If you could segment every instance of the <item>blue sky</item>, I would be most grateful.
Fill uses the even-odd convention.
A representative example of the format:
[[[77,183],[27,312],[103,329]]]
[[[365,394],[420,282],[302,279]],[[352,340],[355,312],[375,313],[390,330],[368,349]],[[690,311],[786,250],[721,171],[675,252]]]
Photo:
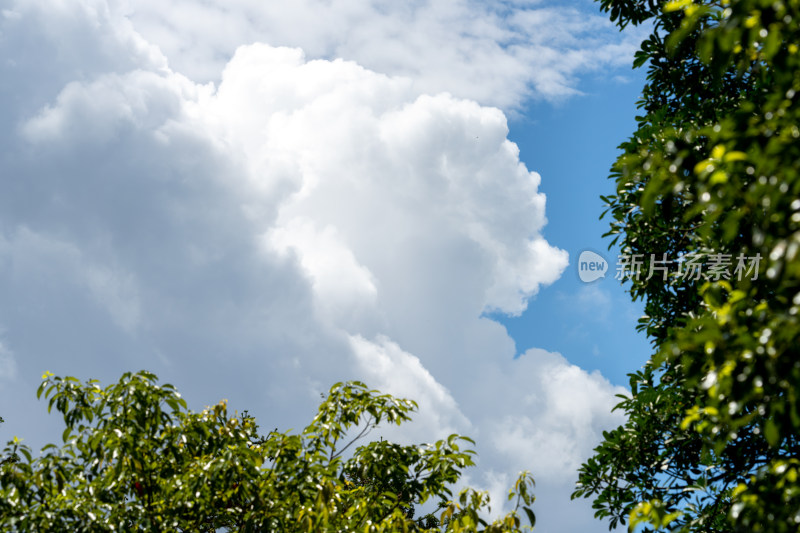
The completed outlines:
[[[628,385],[627,374],[641,366],[650,354],[648,340],[634,331],[638,319],[643,313],[641,302],[633,303],[618,280],[613,279],[618,249],[608,250],[608,239],[600,238],[608,229],[608,218],[598,220],[604,208],[599,196],[614,193],[614,182],[606,178],[610,166],[618,153],[617,146],[635,130],[636,103],[644,82],[644,70],[620,69],[619,79],[588,75],[579,86],[584,95],[560,104],[538,103],[530,106],[526,116],[511,122],[510,138],[520,146],[521,158],[543,175],[541,190],[548,196],[548,224],[543,233],[552,243],[570,252],[570,267],[557,282],[541,291],[521,316],[495,315],[515,340],[520,353],[533,346],[561,352],[572,362],[588,370],[599,370],[614,383]],[[589,249],[600,253],[609,263],[609,275],[586,285],[577,276],[577,259],[581,251]]]
[[[412,426],[384,432],[384,437],[424,443],[457,431],[475,438],[480,463],[465,480],[501,501],[518,470],[532,470],[537,482],[537,531],[604,532],[608,526],[593,519],[589,503],[569,501],[577,469],[606,431],[622,421],[612,409],[630,373],[649,356],[647,341],[633,331],[640,312],[611,276],[587,285],[577,278],[576,256],[588,248],[615,262],[602,238],[600,195],[613,190],[606,176],[619,144],[634,128],[635,102],[643,80],[629,68],[640,34],[620,34],[589,0],[563,2],[450,0],[383,1],[137,0],[10,0],[0,13],[0,371],[1,439],[18,435],[35,447],[59,437],[58,423],[33,394],[44,370],[107,382],[142,367],[177,385],[195,409],[227,397],[232,408],[251,411],[264,427],[299,428],[312,416],[320,394],[336,381],[358,379],[387,392],[416,400],[421,407]]]

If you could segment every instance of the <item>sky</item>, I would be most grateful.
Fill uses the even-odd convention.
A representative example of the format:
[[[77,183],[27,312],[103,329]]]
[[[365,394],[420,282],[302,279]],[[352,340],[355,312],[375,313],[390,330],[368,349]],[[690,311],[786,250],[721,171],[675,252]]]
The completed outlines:
[[[291,3],[256,0],[5,0],[0,11],[0,404],[2,441],[17,435],[35,447],[60,438],[59,422],[34,395],[43,371],[113,382],[122,372],[148,369],[177,387],[196,410],[226,397],[232,409],[249,410],[264,427],[301,428],[312,418],[321,393],[337,381],[359,379],[382,391],[414,399],[420,407],[413,424],[383,434],[404,442],[429,442],[457,431],[475,438],[479,465],[466,473],[465,482],[492,493],[496,513],[518,471],[530,469],[536,480],[537,532],[607,532],[606,524],[594,519],[589,501],[569,501],[579,465],[623,415],[611,411],[627,384],[626,374],[639,368],[649,356],[648,342],[633,330],[641,311],[613,278],[615,252],[606,250],[600,195],[614,191],[607,175],[618,145],[632,132],[643,75],[629,68],[642,33],[619,33],[591,0],[468,1],[300,0]],[[608,258],[610,274],[589,284],[578,279],[577,258],[586,249]]]

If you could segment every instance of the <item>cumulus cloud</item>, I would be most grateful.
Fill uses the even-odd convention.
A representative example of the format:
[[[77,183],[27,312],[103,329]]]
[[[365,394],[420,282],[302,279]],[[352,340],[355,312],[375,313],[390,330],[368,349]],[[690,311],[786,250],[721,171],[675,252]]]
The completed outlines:
[[[621,394],[626,391],[621,387],[613,387],[598,371],[590,374],[575,365],[571,365],[559,354],[531,348],[514,363],[514,374],[508,373],[506,378],[512,380],[518,390],[526,390],[525,394],[507,398],[508,402],[516,399],[517,403],[507,414],[492,422],[493,445],[503,455],[531,466],[537,477],[552,482],[563,481],[563,472],[576,470],[591,451],[598,435],[605,428],[622,422],[621,415],[610,412],[619,400],[608,393]]]
[[[1,397],[30,397],[43,370],[114,380],[122,371],[147,368],[176,384],[195,405],[228,396],[234,406],[254,412],[265,426],[299,427],[331,382],[355,378],[420,402],[419,423],[403,436],[433,439],[455,430],[478,438],[482,471],[471,474],[474,483],[492,488],[521,468],[533,469],[549,507],[540,509],[540,522],[549,532],[592,529],[589,507],[566,502],[574,471],[604,428],[619,421],[608,413],[616,390],[599,375],[586,373],[558,355],[534,349],[515,361],[513,342],[500,325],[482,316],[487,311],[522,312],[533,294],[562,275],[568,256],[541,237],[546,218],[540,176],[521,163],[502,111],[447,93],[426,94],[428,65],[399,78],[344,59],[311,59],[300,49],[258,44],[239,47],[221,71],[218,85],[200,84],[167,67],[167,58],[138,33],[138,19],[125,17],[120,3],[91,0],[69,2],[13,1],[0,20],[0,130],[0,314],[5,348],[0,349],[0,377],[19,376],[0,382]],[[341,36],[320,30],[318,56]],[[486,40],[498,29],[473,19],[476,33]],[[32,419],[39,406],[23,406],[16,415]],[[29,422],[27,428],[44,436],[46,423]],[[231,17],[256,7],[230,4]],[[191,23],[202,23],[202,13],[185,12]],[[552,511],[578,508],[567,519]],[[421,17],[421,8],[411,7],[408,17]]]
[[[451,393],[434,378],[417,357],[404,351],[395,343],[385,336],[380,336],[373,342],[356,335],[349,338],[358,367],[371,385],[384,392],[400,397],[413,399],[419,406],[419,411],[411,428],[413,433],[409,434],[408,427],[393,431],[388,427],[390,437],[407,442],[417,442],[429,440],[431,435],[447,435],[458,432],[463,433],[472,429],[469,420],[461,412]]]
[[[577,2],[570,7],[559,3],[458,0],[445,2],[426,0],[405,2],[332,0],[302,0],[285,3],[266,3],[256,0],[174,1],[166,4],[152,0],[130,2],[126,11],[141,32],[167,54],[173,68],[198,81],[218,80],[221,69],[238,46],[256,41],[304,49],[313,58],[353,60],[375,71],[408,77],[421,92],[437,93],[442,91],[505,108],[517,108],[528,97],[556,99],[579,91],[577,76],[585,72],[627,63],[638,42],[632,37],[623,39],[606,17],[599,15],[594,2]]]

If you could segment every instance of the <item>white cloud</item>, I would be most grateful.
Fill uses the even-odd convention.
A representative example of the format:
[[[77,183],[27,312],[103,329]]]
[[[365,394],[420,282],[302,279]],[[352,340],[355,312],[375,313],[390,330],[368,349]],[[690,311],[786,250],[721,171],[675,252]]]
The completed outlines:
[[[385,428],[389,435],[406,442],[423,442],[433,440],[433,437],[442,438],[453,433],[469,433],[471,423],[460,411],[457,403],[449,391],[434,378],[417,357],[404,351],[400,347],[385,336],[381,336],[373,343],[357,335],[349,338],[360,372],[364,374],[370,385],[382,391],[398,397],[413,399],[419,405],[419,411],[411,428],[413,434],[409,435],[409,426],[394,431],[390,428]]]
[[[396,78],[344,60],[310,60],[298,49],[256,44],[239,48],[224,68],[218,86],[200,85],[166,67],[166,58],[140,36],[115,2],[14,2],[0,22],[0,102],[0,162],[0,323],[13,354],[0,350],[0,376],[14,371],[20,379],[1,384],[3,398],[30,394],[43,370],[111,380],[123,371],[145,367],[176,383],[190,400],[207,404],[227,395],[235,407],[251,409],[264,426],[297,427],[311,414],[320,392],[336,381],[355,378],[420,401],[419,423],[403,434],[432,438],[457,429],[478,438],[482,470],[470,475],[476,483],[493,487],[521,468],[533,469],[548,507],[539,508],[540,523],[547,531],[600,530],[585,504],[568,504],[566,498],[575,468],[604,429],[618,420],[607,413],[617,389],[550,353],[535,350],[514,361],[514,344],[500,325],[480,316],[489,309],[519,313],[539,288],[559,278],[568,258],[544,239],[545,197],[538,189],[541,177],[521,164],[502,111],[445,93],[428,95],[430,64]],[[401,66],[450,13],[462,27],[467,16],[479,43],[505,35],[494,19],[468,18],[466,4],[409,7],[408,17],[435,25],[399,53]],[[325,55],[341,35],[322,28],[312,57]],[[227,28],[256,5],[231,4],[217,27]],[[330,18],[360,19],[363,7],[338,3]],[[192,24],[200,9],[219,9],[212,4],[175,3]],[[186,56],[161,44],[181,60],[217,67],[219,62]],[[47,424],[31,422],[27,428],[41,437]],[[25,406],[19,410],[32,419],[41,406]],[[387,39],[383,55],[406,41]],[[523,94],[516,89],[501,97],[511,101]],[[458,80],[458,71],[442,71],[441,76]],[[577,509],[565,519],[556,510]],[[208,50],[217,50],[213,32]],[[301,17],[297,27],[315,22]]]
[[[0,343],[0,380],[11,380],[17,377],[17,365],[13,354],[7,347]]]
[[[420,91],[431,93],[445,92],[505,108],[517,108],[527,97],[557,98],[578,92],[578,74],[629,62],[638,40],[621,36],[607,18],[597,13],[595,3],[585,2],[581,9],[556,3],[461,0],[448,1],[418,0],[407,2],[332,0],[306,0],[266,3],[257,0],[175,1],[166,4],[152,0],[130,1],[126,11],[141,32],[167,54],[173,68],[198,81],[218,80],[221,69],[239,45],[257,42],[302,48],[313,58],[354,60],[372,70],[410,78]]]
[[[340,240],[337,230],[330,225],[319,231],[316,230],[312,221],[299,217],[293,219],[283,226],[275,227],[269,231],[267,239],[269,245],[282,255],[286,255],[291,251],[297,254],[300,263],[306,273],[310,276],[318,312],[329,318],[336,317],[338,324],[347,325],[355,318],[363,320],[363,316],[352,316],[374,311],[377,292],[374,277],[370,271],[359,264],[351,250]]]
[[[610,412],[618,400],[613,396],[626,391],[621,387],[614,387],[597,372],[590,374],[578,367],[570,364],[559,354],[532,348],[513,364],[517,367],[508,378],[520,389],[528,391],[523,397],[516,396],[518,404],[493,425],[493,442],[500,453],[524,464],[528,464],[537,477],[555,483],[563,482],[563,472],[576,470],[590,453],[603,429],[622,423],[622,415]]]

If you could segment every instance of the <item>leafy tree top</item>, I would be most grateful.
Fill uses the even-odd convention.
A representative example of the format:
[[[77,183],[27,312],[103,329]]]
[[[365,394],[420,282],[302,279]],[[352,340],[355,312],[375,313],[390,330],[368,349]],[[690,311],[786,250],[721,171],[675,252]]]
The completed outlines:
[[[408,421],[416,406],[413,402],[377,392],[358,382],[336,383],[322,402],[312,422],[300,433],[274,431],[262,436],[254,419],[247,413],[230,417],[225,400],[200,412],[192,412],[172,385],[159,385],[153,373],[124,374],[117,383],[102,388],[98,382],[45,375],[38,392],[64,419],[63,445],[47,445],[37,457],[17,440],[8,443],[4,454],[20,456],[20,461],[5,465],[0,475],[0,524],[4,530],[19,531],[365,531],[522,531],[520,512],[533,524],[531,478],[523,473],[510,495],[516,505],[512,512],[490,524],[482,516],[490,504],[486,493],[466,489],[453,500],[450,487],[473,461],[473,452],[463,447],[473,441],[455,434],[429,445],[401,445],[385,441],[359,443],[369,430],[381,423],[398,424]],[[413,508],[428,501],[439,502],[439,515],[413,519]]]
[[[666,257],[678,267],[691,255],[707,266],[715,257],[736,263],[742,258],[758,258],[757,266],[745,276],[679,276],[677,267],[667,276],[643,276],[628,283],[633,299],[644,299],[646,313],[639,325],[653,340],[655,352],[642,371],[631,374],[631,394],[618,406],[628,414],[628,423],[611,432],[582,469],[575,496],[593,497],[598,517],[608,517],[612,526],[631,518],[631,525],[674,531],[744,531],[797,532],[800,521],[800,400],[800,358],[798,353],[800,294],[800,114],[797,103],[800,86],[800,0],[677,0],[673,1],[601,0],[601,6],[618,25],[652,23],[653,34],[644,41],[634,63],[649,68],[637,128],[611,170],[617,192],[605,198],[611,218],[610,237],[628,254],[642,254],[646,273],[652,260]]]

